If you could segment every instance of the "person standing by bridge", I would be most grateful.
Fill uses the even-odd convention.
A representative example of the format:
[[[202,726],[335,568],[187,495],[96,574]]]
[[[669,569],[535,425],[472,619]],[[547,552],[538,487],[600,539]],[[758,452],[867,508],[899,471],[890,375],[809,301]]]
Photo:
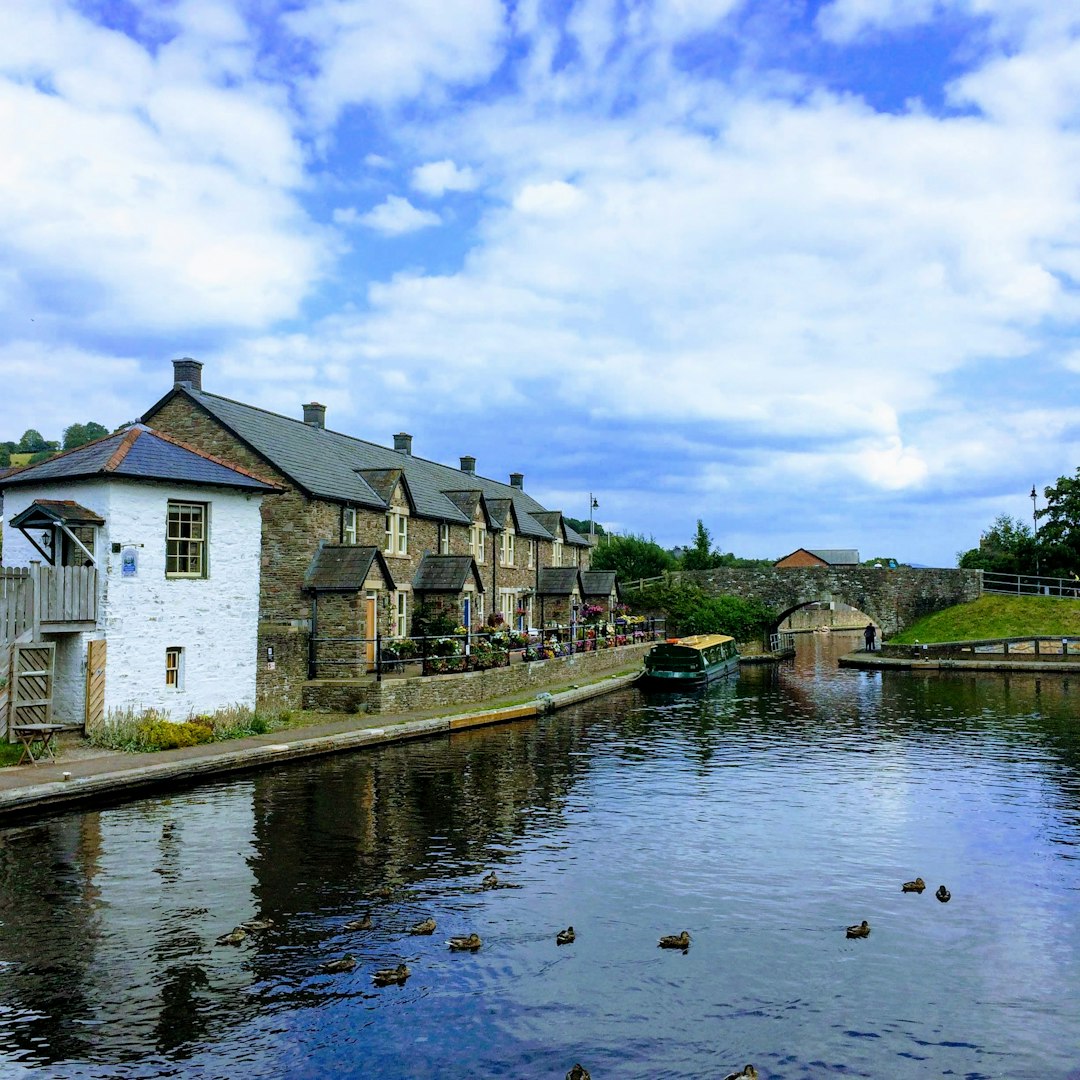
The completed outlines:
[[[866,651],[875,651],[876,645],[876,628],[872,622],[867,624],[864,630],[864,639]]]

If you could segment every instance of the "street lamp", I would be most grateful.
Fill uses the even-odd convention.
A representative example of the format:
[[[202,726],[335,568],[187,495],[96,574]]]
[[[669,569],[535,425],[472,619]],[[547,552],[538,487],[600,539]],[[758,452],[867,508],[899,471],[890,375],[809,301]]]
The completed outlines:
[[[590,491],[589,498],[590,503],[589,518],[589,532],[590,540],[594,535],[594,526],[593,511],[598,508],[599,504],[591,492]]]
[[[1030,494],[1033,504],[1033,516],[1034,530],[1035,552],[1036,576],[1039,576],[1040,569],[1039,562],[1038,533],[1037,512],[1036,503],[1037,493],[1035,485],[1033,484]]]

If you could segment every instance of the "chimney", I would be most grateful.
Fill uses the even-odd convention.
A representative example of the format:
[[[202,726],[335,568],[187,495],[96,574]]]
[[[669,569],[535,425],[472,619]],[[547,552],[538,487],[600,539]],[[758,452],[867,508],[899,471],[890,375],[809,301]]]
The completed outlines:
[[[325,420],[326,406],[316,402],[312,402],[303,405],[303,419],[305,424],[319,429],[325,429]]]
[[[406,455],[411,456],[412,450],[412,435],[401,432],[394,435],[394,449]]]
[[[192,390],[201,392],[201,371],[204,364],[189,357],[172,360],[174,371],[174,387],[186,386]]]
[[[460,461],[460,470],[465,473],[472,475],[475,474],[476,462],[476,458],[473,456],[461,456]]]
[[[524,475],[519,472],[510,473],[510,486],[518,490],[523,490]]]

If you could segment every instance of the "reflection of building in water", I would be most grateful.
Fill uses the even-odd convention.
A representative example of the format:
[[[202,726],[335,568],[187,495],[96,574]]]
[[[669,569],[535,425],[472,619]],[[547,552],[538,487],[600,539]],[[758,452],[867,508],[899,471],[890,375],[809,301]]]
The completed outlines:
[[[253,878],[249,865],[253,833],[250,787],[245,784],[169,800],[143,802],[108,811],[66,816],[32,827],[0,832],[3,875],[0,884],[0,954],[10,965],[5,972],[5,1004],[26,1019],[6,1024],[6,1043],[27,1062],[70,1060],[91,1055],[122,1058],[135,1046],[173,1052],[181,1045],[212,1036],[214,1029],[241,1021],[256,1012],[257,1004],[238,993],[251,979],[235,951],[214,946],[216,936],[253,915]]]

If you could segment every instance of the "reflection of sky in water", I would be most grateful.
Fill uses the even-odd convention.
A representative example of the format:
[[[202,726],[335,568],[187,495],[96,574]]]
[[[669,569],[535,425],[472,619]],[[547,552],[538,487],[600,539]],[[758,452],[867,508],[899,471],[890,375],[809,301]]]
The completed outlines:
[[[1076,916],[1080,749],[1070,686],[1047,680],[883,675],[836,670],[832,655],[843,642],[803,642],[797,666],[751,669],[697,697],[614,695],[540,721],[332,759],[1,833],[0,1020],[2,1073],[52,1077],[219,1076],[560,1076],[579,1059],[599,1078],[721,1076],[752,1059],[764,1077],[1062,1076],[1080,1060],[1072,1003],[1080,990]],[[276,916],[279,926],[235,949],[213,945],[217,935],[259,912]],[[415,972],[404,988],[374,989],[369,972],[404,959]],[[445,937],[476,930],[486,942],[477,955],[448,953]],[[322,976],[317,964],[349,950],[360,962],[351,976]],[[658,935],[686,929],[694,940],[687,955],[656,949]],[[866,917],[873,927],[868,941],[847,941],[842,927]],[[407,926],[430,914],[440,923],[432,938],[410,937]],[[510,888],[482,892],[479,879],[493,865]],[[901,894],[899,883],[920,874],[928,883],[922,896]],[[579,934],[574,946],[556,947],[554,931],[572,923]],[[343,923],[369,910],[375,930],[347,932]],[[932,897],[941,881],[954,892],[947,906]],[[387,881],[397,887],[391,900],[373,895]]]

